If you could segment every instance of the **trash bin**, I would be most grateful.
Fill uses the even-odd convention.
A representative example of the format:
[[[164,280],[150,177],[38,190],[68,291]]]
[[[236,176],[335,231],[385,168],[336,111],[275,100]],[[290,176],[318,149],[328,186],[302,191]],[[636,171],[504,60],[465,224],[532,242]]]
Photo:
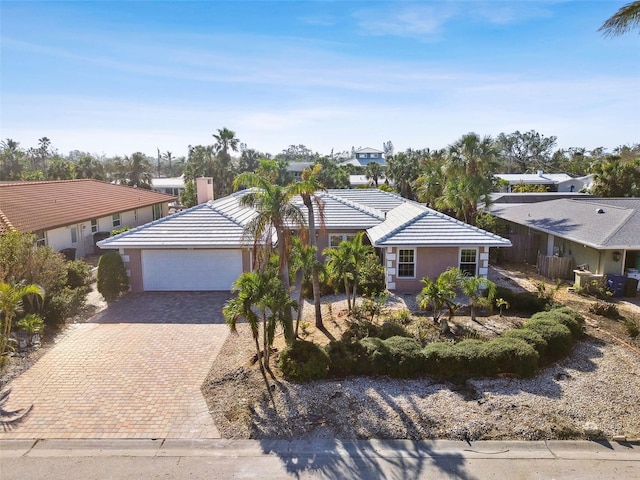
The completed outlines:
[[[612,293],[612,297],[617,298],[622,297],[624,293],[625,285],[628,278],[624,275],[618,275],[608,274],[606,277],[606,281],[608,288],[608,290]]]
[[[66,248],[61,250],[60,253],[62,253],[67,261],[71,261],[75,260],[76,252],[76,248],[69,247],[71,248]]]
[[[624,297],[628,297],[632,298],[637,296],[639,279],[628,277],[624,289]]]

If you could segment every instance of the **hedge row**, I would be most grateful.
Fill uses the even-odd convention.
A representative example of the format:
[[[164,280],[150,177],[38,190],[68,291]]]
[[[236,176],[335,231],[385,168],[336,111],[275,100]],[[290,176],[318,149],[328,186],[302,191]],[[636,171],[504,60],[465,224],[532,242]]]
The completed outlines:
[[[352,375],[385,375],[396,378],[415,378],[425,375],[442,378],[490,377],[505,374],[527,377],[536,373],[539,367],[559,359],[569,354],[575,341],[583,334],[584,320],[582,316],[565,307],[535,314],[519,329],[507,331],[501,337],[488,341],[468,339],[455,344],[447,342],[434,342],[423,348],[417,340],[402,336],[393,336],[385,339],[371,337],[355,340],[347,338],[332,342],[325,349],[310,342],[298,341],[283,351],[280,357],[280,366],[286,377],[299,381],[306,381],[324,378],[328,376],[341,377]]]

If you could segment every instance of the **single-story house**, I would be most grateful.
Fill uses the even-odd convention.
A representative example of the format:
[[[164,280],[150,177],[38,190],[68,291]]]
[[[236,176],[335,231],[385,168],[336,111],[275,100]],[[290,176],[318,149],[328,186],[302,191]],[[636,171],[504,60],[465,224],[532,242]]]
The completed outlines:
[[[506,221],[509,227],[513,250],[509,253],[522,252],[523,259],[533,263],[536,255],[540,254],[550,257],[566,257],[572,259],[573,268],[579,267],[597,274],[614,274],[621,275],[632,269],[640,270],[640,198],[604,198],[587,197],[583,198],[567,198],[523,204],[513,203],[492,204],[488,210],[493,215]],[[523,249],[523,245],[529,246]]]
[[[420,290],[422,276],[435,277],[447,268],[457,266],[475,275],[487,275],[488,248],[510,246],[510,242],[495,235],[471,226],[394,194],[375,189],[319,191],[323,214],[316,209],[316,238],[319,251],[351,238],[361,231],[366,231],[370,243],[379,249],[387,273],[387,287],[391,290]],[[229,290],[232,284],[243,271],[250,271],[252,267],[252,240],[245,232],[245,227],[256,214],[255,210],[241,206],[240,200],[247,192],[242,190],[226,197],[204,203],[99,242],[100,247],[106,249],[119,249],[130,276],[132,291],[161,290]],[[306,210],[300,198],[293,200],[306,215]]]
[[[511,192],[516,185],[523,184],[529,186],[545,186],[549,192],[578,192],[588,187],[591,182],[591,177],[585,177],[575,178],[565,173],[552,174],[543,172],[542,170],[538,170],[536,174],[496,174],[495,177],[507,183],[504,189],[507,192]]]
[[[178,177],[160,177],[152,178],[151,182],[152,190],[161,193],[169,194],[178,198],[185,189],[184,175]]]
[[[158,219],[168,214],[168,204],[176,197],[142,189],[108,183],[91,179],[76,180],[27,182],[8,182],[0,184],[0,233],[13,230],[37,235],[37,245],[46,245],[58,251],[70,249],[78,259],[94,252],[95,245],[93,234],[97,232],[109,232],[114,229],[125,227],[135,227]]]

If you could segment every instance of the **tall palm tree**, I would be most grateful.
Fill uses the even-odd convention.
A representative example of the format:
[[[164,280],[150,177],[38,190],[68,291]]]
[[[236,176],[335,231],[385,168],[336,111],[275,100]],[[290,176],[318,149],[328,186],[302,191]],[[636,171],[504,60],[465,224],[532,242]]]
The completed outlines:
[[[636,27],[640,27],[640,1],[636,1],[628,4],[619,9],[615,14],[606,21],[603,24],[599,29],[606,36],[615,37],[627,33]]]
[[[218,129],[218,134],[211,134],[216,140],[214,147],[216,155],[212,162],[212,169],[214,196],[217,198],[228,195],[232,190],[233,178],[235,174],[234,168],[231,161],[230,151],[238,151],[239,141],[234,132],[226,128]]]
[[[216,153],[222,153],[225,158],[230,158],[229,150],[234,151],[238,151],[238,148],[240,141],[236,136],[235,132],[223,127],[222,129],[218,129],[216,134],[211,135],[216,139],[215,145]]]
[[[267,242],[267,248],[270,248],[272,233],[276,233],[279,262],[279,274],[284,290],[290,294],[289,265],[290,228],[296,225],[300,226],[304,225],[304,217],[300,208],[290,203],[294,193],[290,187],[283,187],[273,184],[256,174],[247,172],[237,176],[233,183],[234,189],[242,187],[248,187],[253,189],[242,197],[241,204],[255,209],[258,213],[246,226],[247,231],[252,234],[254,241],[254,249],[262,239]],[[285,308],[284,329],[285,340],[289,344],[293,343],[294,339],[293,320],[290,306]]]
[[[151,187],[152,175],[152,167],[150,162],[146,155],[140,152],[136,152],[129,157],[125,157],[124,161],[121,164],[121,171],[120,176],[125,178],[128,186],[150,189]]]
[[[365,169],[365,176],[367,180],[372,180],[374,181],[376,189],[379,185],[379,179],[383,173],[383,167],[378,163],[373,161],[368,163]]]
[[[443,189],[443,196],[436,202],[437,208],[452,210],[461,220],[474,225],[478,202],[482,201],[487,204],[495,181],[493,175],[498,167],[497,150],[491,137],[481,137],[473,132],[464,136],[449,147],[449,154],[446,162],[443,167],[446,178],[446,183]]]
[[[303,286],[312,279],[314,271],[317,274],[322,265],[318,260],[317,255],[317,246],[305,245],[299,237],[294,237],[292,242],[291,263],[290,267],[292,276],[298,276],[299,279],[297,287],[299,292],[298,305],[298,313],[295,326],[295,336],[297,337],[300,322],[302,318],[304,303],[304,291]],[[320,314],[320,326],[316,318],[316,326],[322,329],[322,317]],[[315,290],[314,292],[314,301],[315,299]]]
[[[323,252],[326,258],[326,264],[327,272],[332,279],[342,281],[344,285],[347,301],[348,311],[352,310],[351,297],[351,291],[350,286],[355,274],[353,270],[353,263],[351,259],[351,251],[347,242],[343,241],[336,247],[332,247],[326,248]]]
[[[309,244],[315,251],[316,261],[312,266],[312,286],[314,299],[315,321],[317,328],[323,328],[320,298],[319,267],[319,262],[317,246],[314,202],[318,209],[319,218],[321,227],[324,225],[324,205],[320,197],[316,193],[319,191],[326,191],[326,189],[319,179],[323,166],[319,163],[310,168],[304,169],[302,173],[302,181],[291,185],[292,192],[301,196],[308,213],[308,220]]]
[[[12,324],[16,314],[22,307],[24,297],[28,295],[37,295],[41,298],[44,298],[44,291],[40,286],[33,284],[23,285],[0,282],[0,326],[0,367],[4,364],[4,355],[8,345],[12,328]]]

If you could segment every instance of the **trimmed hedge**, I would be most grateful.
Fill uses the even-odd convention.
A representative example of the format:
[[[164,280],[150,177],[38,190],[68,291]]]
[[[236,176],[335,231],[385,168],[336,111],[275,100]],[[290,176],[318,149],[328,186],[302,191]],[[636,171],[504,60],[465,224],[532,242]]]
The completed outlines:
[[[290,379],[303,382],[325,378],[329,369],[329,357],[326,351],[321,347],[312,342],[304,341],[295,341],[292,345],[285,348],[282,352],[279,359],[279,365],[284,375]]]
[[[525,377],[534,375],[540,366],[562,358],[570,353],[575,339],[583,334],[584,320],[581,315],[567,308],[560,308],[535,314],[524,324],[523,328],[507,331],[502,336],[489,341],[467,339],[455,344],[447,342],[434,342],[422,348],[417,340],[403,336],[394,336],[384,339],[377,337],[355,338],[348,336],[339,341],[331,342],[326,348],[326,353],[322,348],[308,342],[297,342],[290,348],[285,350],[281,356],[280,364],[286,376],[300,381],[322,378],[328,373],[336,378],[351,375],[386,375],[396,378],[414,378],[425,375],[441,378],[460,379],[483,376],[514,375]]]
[[[501,298],[507,301],[509,304],[510,311],[529,313],[534,313],[544,311],[548,306],[548,299],[540,298],[535,294],[529,292],[517,293],[514,292],[508,288],[497,286],[494,298],[494,307],[495,305],[495,300]]]

